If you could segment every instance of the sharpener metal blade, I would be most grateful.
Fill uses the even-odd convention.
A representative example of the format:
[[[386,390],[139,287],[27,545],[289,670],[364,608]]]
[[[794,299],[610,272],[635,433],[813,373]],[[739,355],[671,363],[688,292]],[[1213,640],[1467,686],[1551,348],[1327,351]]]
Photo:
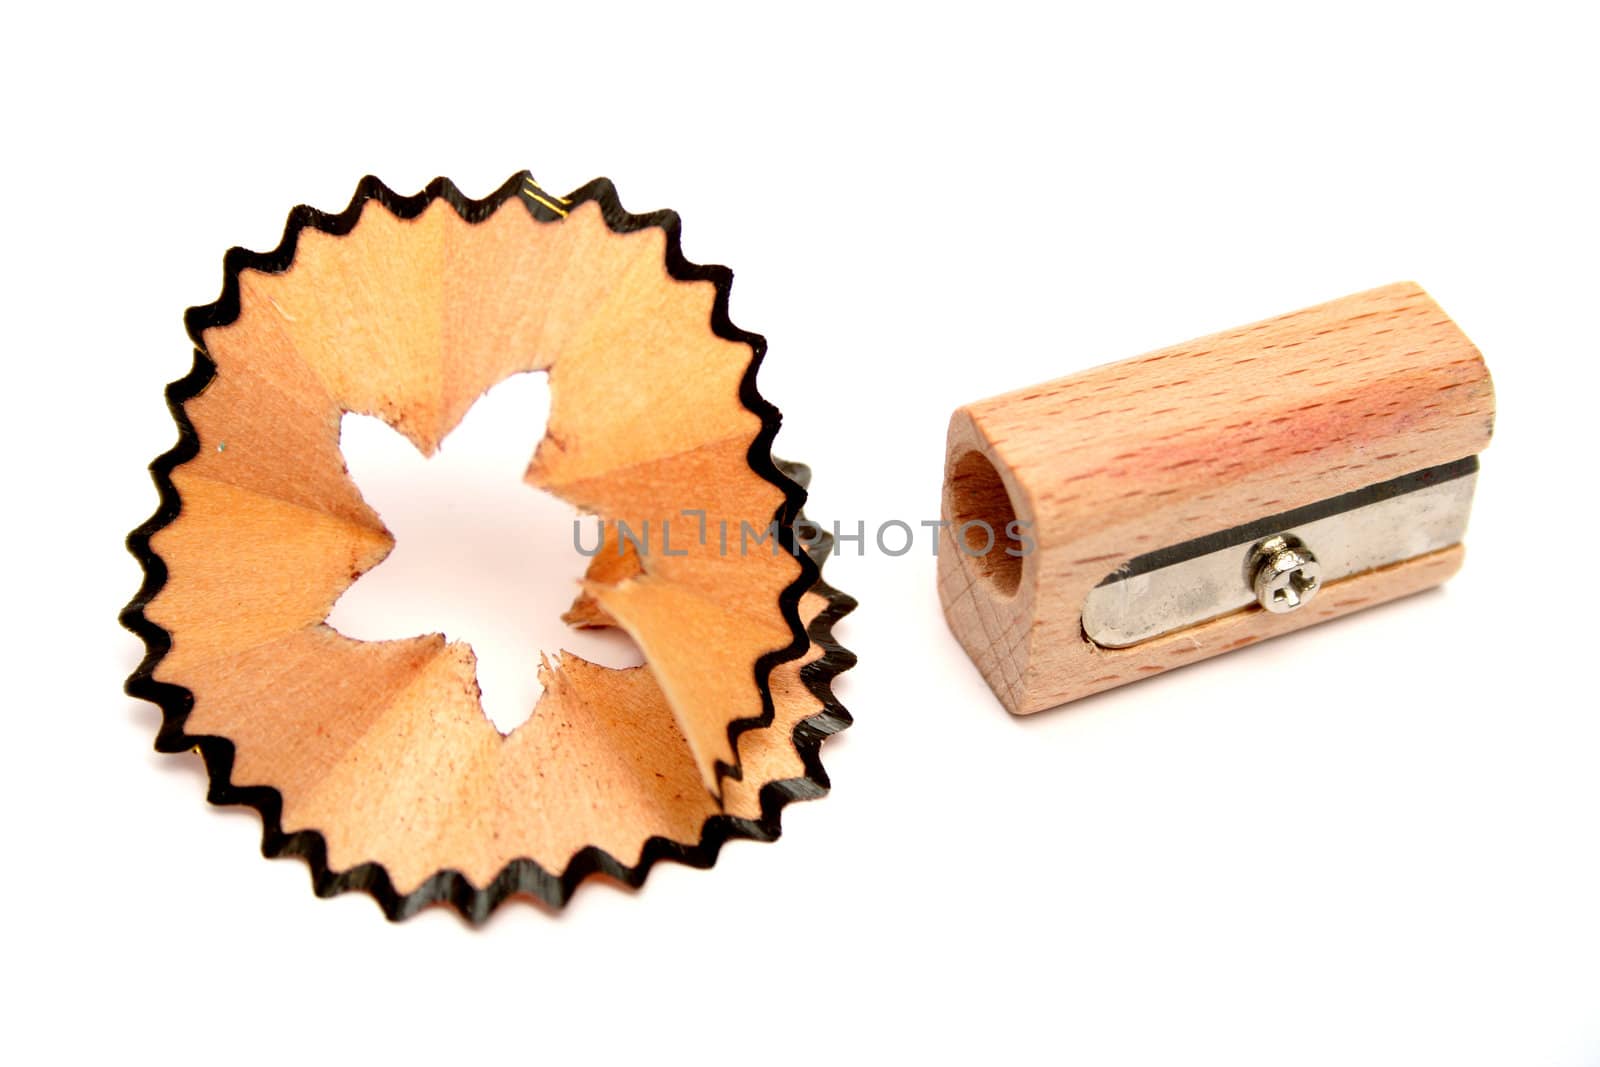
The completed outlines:
[[[1107,577],[1087,596],[1081,616],[1085,633],[1096,645],[1123,648],[1243,609],[1259,610],[1252,580],[1259,546],[1279,534],[1300,542],[1315,554],[1323,584],[1393,564],[1458,544],[1465,531],[1478,469],[1477,457],[1471,456],[1137,557]]]

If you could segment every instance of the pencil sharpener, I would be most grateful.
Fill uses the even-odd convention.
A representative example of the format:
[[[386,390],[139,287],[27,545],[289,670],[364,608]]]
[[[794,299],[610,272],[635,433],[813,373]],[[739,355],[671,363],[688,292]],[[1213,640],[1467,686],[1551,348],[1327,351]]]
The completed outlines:
[[[1492,383],[1477,348],[1418,285],[1402,282],[966,406],[954,412],[948,434],[938,566],[941,603],[951,629],[1004,705],[1015,714],[1031,713],[1438,585],[1458,570],[1480,453],[1491,437],[1494,409]]]

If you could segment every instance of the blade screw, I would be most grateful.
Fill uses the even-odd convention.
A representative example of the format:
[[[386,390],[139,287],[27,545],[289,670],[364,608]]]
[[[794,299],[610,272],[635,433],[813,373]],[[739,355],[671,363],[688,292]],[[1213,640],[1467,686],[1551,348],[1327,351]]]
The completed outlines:
[[[1314,598],[1321,586],[1320,566],[1314,554],[1298,539],[1285,535],[1277,535],[1262,542],[1252,550],[1251,561],[1254,566],[1252,587],[1258,603],[1269,612],[1280,614],[1296,610]]]

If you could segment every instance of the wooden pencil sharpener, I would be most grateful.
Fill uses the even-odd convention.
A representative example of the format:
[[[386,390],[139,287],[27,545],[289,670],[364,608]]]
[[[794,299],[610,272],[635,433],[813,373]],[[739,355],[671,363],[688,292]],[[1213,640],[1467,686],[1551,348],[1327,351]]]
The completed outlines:
[[[966,406],[954,412],[948,434],[939,553],[939,593],[949,625],[1003,704],[1015,714],[1031,713],[1438,585],[1458,569],[1480,453],[1491,437],[1494,407],[1491,381],[1479,351],[1420,286],[1402,282]]]

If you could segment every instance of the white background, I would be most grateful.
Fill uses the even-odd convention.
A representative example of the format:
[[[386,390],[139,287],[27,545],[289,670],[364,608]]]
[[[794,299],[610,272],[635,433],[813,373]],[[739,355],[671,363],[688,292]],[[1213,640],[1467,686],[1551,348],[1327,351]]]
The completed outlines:
[[[1595,34],[1582,5],[1265,5],[800,7],[607,5],[503,8],[212,4],[188,13],[35,5],[6,14],[4,294],[8,718],[0,748],[5,826],[0,1054],[14,1063],[116,1056],[159,1062],[679,1060],[698,1063],[1059,1060],[1079,1064],[1600,1065],[1600,704],[1594,696],[1596,301],[1600,295]],[[590,884],[559,918],[516,904],[476,931],[440,910],[395,927],[362,895],[316,900],[300,861],[263,861],[255,814],[207,808],[198,760],[152,752],[157,713],[119,693],[140,648],[113,620],[140,577],[119,540],[157,501],[143,467],[175,438],[160,389],[190,366],[181,309],[214,299],[226,246],[273,247],[293,203],[341,208],[364,172],[410,192],[440,172],[480,196],[526,165],[553,191],[610,175],[631,209],[678,208],[689,258],[734,266],[733,320],[771,340],[761,387],[786,413],[777,451],[815,466],[814,516],[851,522],[935,516],[948,412],[960,403],[1397,279],[1420,280],[1481,347],[1495,376],[1500,417],[1484,462],[1465,571],[1447,588],[1022,721],[1006,716],[944,628],[929,555],[841,557],[827,573],[864,605],[839,631],[862,661],[838,686],[859,724],[824,750],[834,795],[789,809],[779,844],[733,843],[709,873],[664,864],[639,893]]]

